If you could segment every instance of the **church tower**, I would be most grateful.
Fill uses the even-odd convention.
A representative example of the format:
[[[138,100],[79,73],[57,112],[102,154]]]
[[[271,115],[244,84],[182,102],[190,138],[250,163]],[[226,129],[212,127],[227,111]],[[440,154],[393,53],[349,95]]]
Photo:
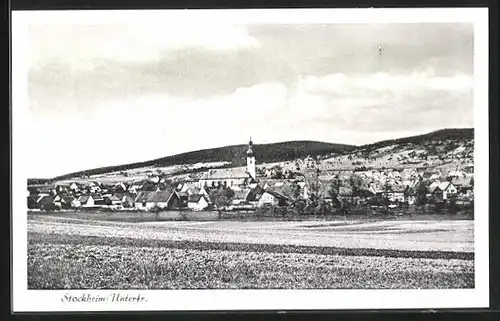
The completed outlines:
[[[256,170],[255,157],[253,149],[253,143],[250,136],[249,147],[248,145],[247,156],[247,174],[248,172],[255,181],[256,179]]]

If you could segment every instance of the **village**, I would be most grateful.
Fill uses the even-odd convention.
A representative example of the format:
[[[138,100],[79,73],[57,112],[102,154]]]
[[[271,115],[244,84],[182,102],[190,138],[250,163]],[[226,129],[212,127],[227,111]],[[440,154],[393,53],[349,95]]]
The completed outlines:
[[[213,168],[201,173],[180,179],[164,176],[151,176],[141,180],[118,182],[114,184],[105,183],[98,180],[78,181],[28,186],[28,210],[35,211],[90,210],[95,209],[118,211],[122,210],[135,211],[189,210],[194,211],[210,210],[227,211],[251,211],[263,208],[292,209],[301,213],[345,212],[357,208],[375,208],[398,209],[432,204],[436,208],[473,205],[473,166],[468,164],[459,169],[449,170],[430,168],[403,167],[388,169],[354,170],[325,170],[321,163],[308,158],[296,161],[292,167],[280,166],[257,167],[251,139],[246,153],[248,166],[235,168]],[[299,165],[307,165],[301,170]]]

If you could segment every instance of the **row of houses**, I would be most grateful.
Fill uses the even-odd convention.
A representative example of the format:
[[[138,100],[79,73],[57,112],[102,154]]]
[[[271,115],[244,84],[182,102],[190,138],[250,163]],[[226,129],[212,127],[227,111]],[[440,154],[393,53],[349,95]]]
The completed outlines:
[[[154,208],[186,208],[194,210],[200,210],[205,209],[213,205],[211,192],[222,187],[231,189],[233,193],[230,203],[233,207],[244,206],[262,206],[267,204],[278,205],[287,200],[298,198],[308,199],[312,193],[305,181],[297,180],[286,180],[268,179],[255,183],[230,187],[222,185],[218,186],[201,186],[197,181],[183,182],[163,190],[157,186],[146,190],[139,190],[143,186],[138,186],[139,192],[120,191],[128,187],[121,188],[119,192],[89,193],[72,195],[59,188],[45,189],[39,189],[37,193],[33,193],[28,196],[28,207],[44,209],[59,208],[63,209],[104,207],[119,209],[134,208],[140,210],[150,210]],[[358,195],[353,195],[353,189],[345,179],[337,192],[339,200],[356,198],[361,202],[363,197],[378,196],[387,198],[390,202],[414,204],[418,195],[418,186],[423,179],[415,179],[383,185],[364,181],[359,188]],[[457,177],[447,181],[438,180],[428,181],[426,188],[426,198],[441,201],[446,201],[452,198],[469,201],[473,199],[473,177]],[[330,182],[323,177],[320,194],[322,198],[329,200],[328,186]]]
[[[166,209],[187,209],[197,211],[206,209],[214,205],[211,198],[212,193],[215,188],[190,189],[190,192],[184,191],[182,189],[172,189],[165,191],[142,191],[135,195],[128,193],[120,195],[115,195],[103,196],[102,194],[96,193],[74,197],[70,195],[54,195],[50,194],[34,195],[28,196],[28,209],[50,210],[65,209],[90,209],[94,208],[127,209],[132,209],[144,211],[148,211]],[[234,191],[229,203],[228,207],[256,207],[266,205],[282,205],[287,198],[279,193],[272,190],[265,191],[258,186],[251,188]]]

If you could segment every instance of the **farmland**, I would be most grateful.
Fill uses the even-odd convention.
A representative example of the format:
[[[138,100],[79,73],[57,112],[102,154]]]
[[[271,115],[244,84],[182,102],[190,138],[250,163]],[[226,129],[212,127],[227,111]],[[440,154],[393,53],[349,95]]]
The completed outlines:
[[[289,289],[334,288],[401,288],[474,288],[473,221],[446,220],[438,221],[406,221],[350,222],[320,221],[280,222],[188,221],[137,222],[105,221],[46,215],[28,215],[28,287],[34,289],[180,289],[285,288]]]

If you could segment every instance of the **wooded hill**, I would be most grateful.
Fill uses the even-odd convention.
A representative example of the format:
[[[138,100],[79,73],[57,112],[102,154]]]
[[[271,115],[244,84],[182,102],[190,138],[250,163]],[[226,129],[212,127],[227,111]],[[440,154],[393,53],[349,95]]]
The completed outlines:
[[[231,162],[232,167],[246,165],[246,152],[248,146],[243,144],[195,151],[165,157],[153,160],[122,165],[97,168],[88,170],[80,171],[56,177],[51,180],[59,180],[86,175],[95,175],[152,166],[161,167],[176,165],[215,162]],[[309,155],[313,157],[331,154],[339,154],[348,153],[356,149],[356,146],[312,141],[291,141],[269,144],[256,144],[253,149],[256,157],[259,163],[277,162],[297,159],[306,157]]]

